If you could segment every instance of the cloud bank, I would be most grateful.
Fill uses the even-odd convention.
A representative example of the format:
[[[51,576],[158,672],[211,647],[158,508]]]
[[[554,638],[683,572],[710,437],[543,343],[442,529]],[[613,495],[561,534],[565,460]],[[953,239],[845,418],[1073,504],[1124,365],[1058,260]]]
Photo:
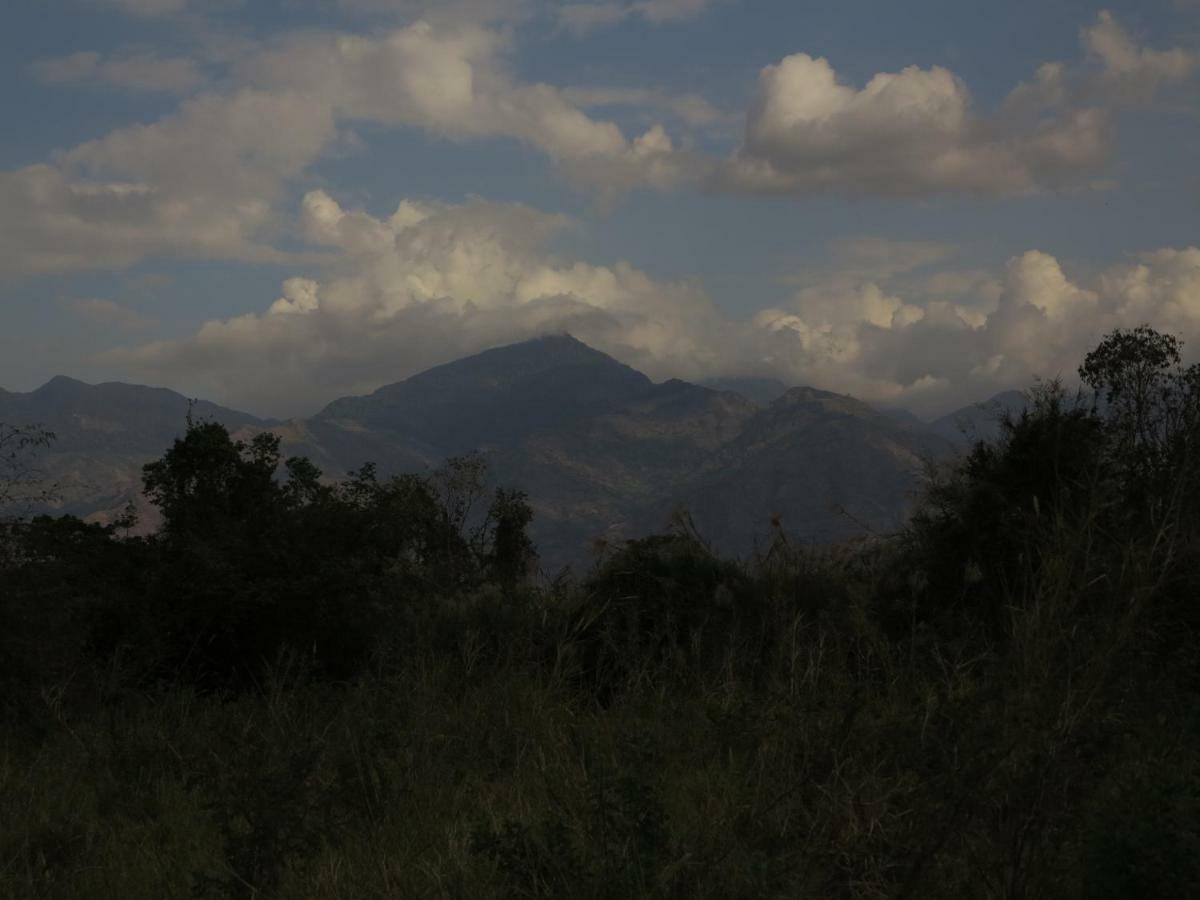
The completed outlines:
[[[800,195],[819,190],[912,198],[942,193],[1019,194],[1088,183],[1103,174],[1112,154],[1117,106],[1146,101],[1158,88],[1187,79],[1197,67],[1195,55],[1180,49],[1156,50],[1144,47],[1105,12],[1081,35],[1088,59],[1074,69],[1048,62],[989,115],[979,114],[962,79],[940,66],[877,74],[860,88],[844,83],[828,61],[800,52],[762,70],[739,148],[725,161],[695,150],[698,135],[721,136],[729,119],[699,95],[675,95],[652,88],[559,87],[520,79],[512,69],[512,29],[466,24],[451,18],[367,34],[320,31],[289,34],[261,44],[239,45],[219,61],[228,71],[220,89],[187,96],[175,112],[151,124],[125,127],[25,168],[0,173],[0,275],[26,275],[75,269],[122,267],[154,255],[279,261],[294,230],[289,208],[316,163],[347,142],[355,126],[412,127],[453,142],[511,139],[541,152],[556,172],[605,202],[633,189],[674,190],[716,185],[733,191]],[[102,81],[136,90],[191,92],[203,81],[200,65],[185,58],[132,54],[110,58],[86,52],[41,63],[36,70],[45,81]],[[616,7],[619,13],[661,22],[697,14],[705,3],[648,0]],[[631,134],[594,111],[622,107],[642,113],[641,134]],[[163,14],[191,7],[180,0],[130,0],[128,11]],[[516,15],[510,0],[462,0],[469,8]],[[375,8],[375,0],[342,0]],[[407,11],[413,3],[381,4]]]
[[[1115,103],[1149,99],[1159,87],[1186,79],[1196,67],[1196,56],[1181,49],[1158,51],[1143,47],[1106,11],[1080,35],[1089,60],[1075,72],[1058,62],[1041,65],[1032,81],[1017,86],[996,112],[987,115],[976,112],[968,86],[946,68],[909,66],[898,73],[878,73],[859,89],[842,81],[829,61],[800,52],[762,70],[740,148],[721,173],[724,184],[734,190],[793,194],[833,189],[859,194],[921,196],[940,193],[1019,194],[1082,183],[1102,172],[1112,153]]]
[[[526,207],[476,201],[459,206],[405,201],[385,220],[345,207],[319,190],[304,197],[303,218],[307,238],[337,254],[340,261],[326,277],[297,277],[285,280],[279,297],[260,312],[208,323],[187,340],[155,342],[111,353],[103,361],[160,381],[204,383],[225,401],[270,413],[310,413],[314,404],[337,396],[365,391],[481,349],[564,330],[657,378],[765,374],[934,414],[1029,382],[1035,376],[1071,375],[1074,365],[1110,328],[1146,323],[1200,341],[1200,248],[1162,249],[1105,268],[1087,282],[1070,279],[1055,256],[1033,249],[993,271],[955,270],[953,246],[865,237],[833,246],[836,268],[809,274],[786,305],[763,310],[744,322],[723,316],[698,284],[658,280],[622,262],[604,265],[559,258],[549,248],[570,221]]]
[[[278,299],[262,312],[208,323],[187,341],[156,342],[106,355],[104,362],[161,379],[206,383],[221,395],[253,408],[298,413],[313,412],[313,404],[368,389],[472,352],[550,332],[566,331],[655,375],[701,377],[722,367],[722,341],[730,325],[696,284],[656,280],[624,263],[602,266],[556,258],[546,247],[570,221],[526,207],[475,202],[459,206],[403,201],[387,220],[344,208],[324,192],[310,192],[303,201],[304,228],[310,239],[340,254],[340,261],[328,278],[288,278]]]
[[[564,175],[602,192],[644,186],[667,189],[693,178],[703,162],[676,147],[662,124],[629,139],[615,123],[590,117],[581,106],[596,104],[595,96],[578,102],[552,85],[519,81],[508,68],[510,42],[501,32],[475,27],[440,28],[422,22],[376,36],[318,32],[288,36],[239,58],[231,90],[190,97],[174,113],[150,125],[126,127],[56,155],[51,161],[0,174],[0,274],[33,274],[80,268],[122,267],[154,254],[275,261],[285,256],[274,249],[289,231],[282,217],[287,192],[358,123],[420,128],[451,141],[511,138],[541,151]],[[142,85],[165,60],[108,61],[86,54],[42,64],[41,76],[62,81],[95,76]],[[661,94],[645,97],[602,97],[598,100],[670,104]],[[708,110],[684,98],[680,110],[703,116]]]

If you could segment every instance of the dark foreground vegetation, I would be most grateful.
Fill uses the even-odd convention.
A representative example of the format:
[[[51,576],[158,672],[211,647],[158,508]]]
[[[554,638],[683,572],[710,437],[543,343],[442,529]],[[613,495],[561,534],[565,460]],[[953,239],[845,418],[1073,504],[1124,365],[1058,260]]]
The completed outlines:
[[[934,474],[911,526],[897,535],[829,549],[799,546],[781,532],[751,561],[717,558],[683,518],[671,533],[599,550],[595,568],[577,578],[536,579],[524,496],[504,490],[485,495],[479,462],[459,459],[431,478],[377,479],[370,467],[331,485],[304,459],[281,463],[270,435],[242,446],[216,424],[196,423],[144,477],[165,524],[153,537],[134,536],[131,520],[106,528],[63,517],[10,522],[0,546],[0,895],[7,897],[891,897],[1120,898],[1193,896],[1200,868],[1200,369],[1182,369],[1174,340],[1142,329],[1112,334],[1080,368],[1096,402],[1044,384],[995,445],[979,445],[955,467]]]

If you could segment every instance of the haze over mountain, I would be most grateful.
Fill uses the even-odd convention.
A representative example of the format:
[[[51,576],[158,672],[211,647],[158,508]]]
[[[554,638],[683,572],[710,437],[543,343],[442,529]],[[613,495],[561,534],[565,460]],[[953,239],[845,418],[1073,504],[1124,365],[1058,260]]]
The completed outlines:
[[[928,425],[897,419],[849,396],[755,379],[721,382],[719,387],[743,386],[743,392],[673,380],[660,383],[567,335],[552,335],[488,351],[423,372],[365,396],[340,398],[310,418],[272,422],[162,389],[122,384],[87,385],[61,376],[29,394],[0,393],[0,421],[41,423],[59,436],[43,465],[62,488],[62,510],[102,517],[113,513],[138,491],[141,464],[157,457],[184,428],[187,414],[221,422],[242,438],[269,428],[283,437],[285,453],[307,455],[330,475],[340,475],[371,460],[383,475],[431,470],[448,457],[478,451],[487,458],[494,482],[526,489],[536,513],[533,535],[548,566],[587,560],[587,547],[598,537],[631,537],[661,529],[680,505],[689,510],[702,534],[725,552],[745,553],[768,535],[773,517],[798,540],[823,541],[892,528],[903,522],[927,461],[948,456],[961,436],[950,423],[969,414],[980,429],[987,413],[973,409]]]

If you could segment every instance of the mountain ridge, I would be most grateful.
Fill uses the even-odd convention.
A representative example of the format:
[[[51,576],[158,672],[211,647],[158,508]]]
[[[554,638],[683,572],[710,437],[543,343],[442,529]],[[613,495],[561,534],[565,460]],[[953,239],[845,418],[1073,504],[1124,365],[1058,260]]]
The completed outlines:
[[[856,398],[810,387],[790,387],[766,405],[737,391],[675,379],[659,382],[568,335],[558,334],[500,347],[429,369],[361,396],[339,398],[309,417],[277,422],[185,397],[167,389],[112,382],[93,386],[62,376],[27,394],[0,393],[0,422],[17,411],[49,413],[46,427],[63,429],[68,439],[47,454],[47,468],[66,475],[72,494],[60,509],[102,519],[113,503],[137,491],[142,463],[158,457],[182,430],[186,413],[222,422],[239,437],[270,429],[280,434],[287,455],[308,455],[333,478],[372,461],[383,475],[428,471],[450,456],[480,451],[491,466],[493,481],[526,489],[536,514],[533,535],[549,566],[582,561],[591,542],[600,535],[631,537],[661,528],[680,503],[692,510],[701,529],[723,550],[746,554],[767,534],[772,516],[805,539],[830,540],[898,526],[908,512],[926,458],[952,454],[955,443],[934,430],[903,423]]]

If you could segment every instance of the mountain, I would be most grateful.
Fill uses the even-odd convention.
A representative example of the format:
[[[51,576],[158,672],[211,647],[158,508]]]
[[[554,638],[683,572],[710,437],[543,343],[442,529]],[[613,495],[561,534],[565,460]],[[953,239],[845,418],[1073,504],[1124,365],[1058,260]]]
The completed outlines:
[[[527,489],[536,513],[533,538],[550,564],[584,558],[588,545],[600,535],[632,537],[662,528],[679,505],[687,506],[704,535],[728,552],[746,552],[768,534],[772,515],[778,515],[789,531],[804,539],[825,540],[895,527],[908,512],[926,460],[953,452],[949,442],[924,428],[899,422],[852,398],[762,379],[732,379],[701,385],[675,380],[659,383],[568,336],[551,336],[489,351],[430,370],[366,396],[339,400],[305,423],[289,452],[304,452],[323,465],[347,469],[371,458],[384,473],[420,469],[472,449],[485,452],[495,480]]]
[[[933,429],[897,420],[851,397],[759,379],[726,380],[706,386],[675,380],[660,383],[567,335],[554,335],[494,349],[426,371],[366,395],[336,400],[311,418],[274,423],[209,404],[195,404],[192,415],[220,421],[241,437],[268,428],[282,435],[286,454],[305,454],[335,478],[371,460],[383,475],[427,471],[451,456],[479,450],[487,458],[494,482],[526,489],[536,514],[533,535],[548,569],[584,560],[597,537],[633,537],[662,528],[680,503],[689,509],[702,533],[725,552],[745,553],[768,535],[772,516],[799,539],[820,541],[896,527],[908,512],[925,460],[953,453],[953,443]],[[68,488],[64,509],[81,514],[111,512],[137,491],[141,464],[157,457],[183,429],[189,401],[175,392],[129,385],[89,385],[58,377],[32,394],[0,394],[0,421],[39,422],[60,434],[45,467]]]
[[[883,415],[899,423],[919,429],[925,429],[929,426],[925,421],[914,413],[907,409],[899,407],[885,406],[879,406],[875,408]]]
[[[140,493],[141,465],[161,455],[185,426],[187,416],[220,422],[236,433],[250,433],[271,427],[273,422],[203,401],[192,401],[182,395],[166,389],[119,383],[93,385],[58,375],[37,390],[27,393],[0,392],[0,422],[11,424],[37,424],[55,434],[55,440],[37,462],[51,483],[57,484],[61,498],[54,509],[87,517],[111,514]]]
[[[436,465],[445,457],[509,446],[527,434],[544,429],[570,427],[573,423],[618,409],[653,391],[655,385],[644,375],[567,335],[556,335],[498,348],[428,370],[366,396],[338,399],[304,424],[304,432],[296,435],[298,448],[315,450],[315,459],[336,463],[375,460],[384,471],[398,471]]]
[[[1012,390],[999,393],[986,401],[964,407],[931,422],[929,426],[930,430],[949,440],[959,443],[972,443],[979,440],[991,441],[1000,435],[1000,421],[1007,415],[1020,413],[1028,405],[1024,392]]]
[[[927,462],[952,452],[945,439],[896,420],[851,397],[808,388],[793,388],[749,420],[716,461],[691,484],[684,499],[702,533],[714,535],[720,545],[744,554],[767,533],[770,519],[778,519],[788,533],[802,540],[820,542],[892,529],[901,524],[911,506]]]
[[[789,385],[775,378],[759,377],[727,377],[702,381],[701,385],[716,390],[737,393],[748,398],[761,406],[768,406],[789,391]]]

